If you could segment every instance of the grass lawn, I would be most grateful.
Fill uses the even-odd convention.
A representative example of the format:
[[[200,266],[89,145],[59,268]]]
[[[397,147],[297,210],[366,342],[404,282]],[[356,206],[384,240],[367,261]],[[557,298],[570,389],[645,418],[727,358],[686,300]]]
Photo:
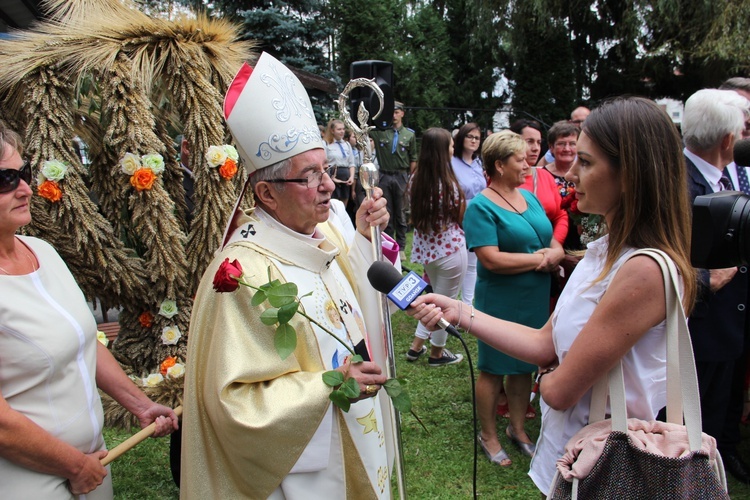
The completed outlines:
[[[474,446],[469,369],[466,361],[456,365],[437,368],[428,368],[425,356],[416,363],[407,363],[403,356],[411,342],[417,323],[400,310],[392,317],[398,376],[408,381],[408,388],[416,412],[428,428],[426,433],[411,415],[402,415],[402,436],[406,474],[406,488],[408,497],[418,499],[450,499],[471,497]],[[116,499],[176,499],[180,494],[172,482],[169,466],[168,439],[150,440],[142,443],[112,464],[112,470]],[[498,419],[498,433],[513,462],[511,466],[503,468],[489,463],[480,450],[478,469],[478,496],[488,499],[539,499],[540,495],[527,475],[530,459],[519,453],[503,436],[507,420]],[[114,429],[105,429],[105,438],[110,449],[128,438],[132,433]],[[739,483],[729,477],[729,493],[733,499],[750,498],[750,487]],[[750,462],[749,428],[743,427],[744,442],[740,453]],[[533,440],[538,436],[540,423],[538,418],[527,423],[527,430]],[[464,352],[458,340],[449,337],[448,348],[455,352]],[[476,363],[476,340],[465,339],[470,348],[472,360]],[[407,264],[417,272],[421,272],[421,267]],[[398,497],[394,480],[394,497]]]

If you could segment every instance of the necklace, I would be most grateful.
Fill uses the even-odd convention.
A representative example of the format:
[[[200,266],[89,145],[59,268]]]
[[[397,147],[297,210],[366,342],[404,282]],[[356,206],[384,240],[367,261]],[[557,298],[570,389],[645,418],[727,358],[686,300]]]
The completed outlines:
[[[30,263],[32,268],[32,272],[35,272],[37,269],[31,256],[29,253],[26,253],[26,257],[27,257]],[[0,267],[0,271],[3,271],[6,275],[11,276],[11,274],[7,270],[2,267]]]
[[[516,213],[520,215],[522,213],[514,207],[501,193],[490,185],[486,186],[499,195]]]

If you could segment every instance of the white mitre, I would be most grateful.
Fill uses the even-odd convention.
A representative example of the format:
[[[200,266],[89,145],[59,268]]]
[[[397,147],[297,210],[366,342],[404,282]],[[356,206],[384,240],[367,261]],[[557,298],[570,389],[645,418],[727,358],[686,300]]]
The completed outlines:
[[[264,51],[253,68],[244,63],[231,83],[225,97],[224,106],[225,119],[249,174],[309,150],[324,147],[310,100],[305,89],[297,77],[277,59]]]

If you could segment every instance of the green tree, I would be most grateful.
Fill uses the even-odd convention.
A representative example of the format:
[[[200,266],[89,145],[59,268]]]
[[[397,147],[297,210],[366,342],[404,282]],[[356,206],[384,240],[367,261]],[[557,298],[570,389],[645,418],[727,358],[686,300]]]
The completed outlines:
[[[717,47],[723,42],[724,26],[718,23],[732,21],[721,15],[731,11],[730,6],[744,4],[730,0],[707,1],[703,0],[656,0],[640,4],[648,28],[642,42],[647,54],[644,61],[644,75],[650,83],[650,94],[654,96],[669,96],[684,100],[698,89],[717,86],[728,77],[732,76],[731,71],[737,64]],[[740,35],[744,39],[746,32]],[[749,12],[746,6],[743,11]]]
[[[400,57],[394,61],[394,72],[400,76],[396,97],[408,106],[420,108],[444,108],[448,103],[451,90],[455,85],[450,42],[447,34],[446,23],[439,6],[426,2],[414,7],[413,15],[404,23],[407,42]],[[418,132],[430,127],[452,127],[455,120],[455,114],[437,109],[415,109],[408,114],[406,118],[410,127]]]
[[[575,61],[568,28],[564,22],[553,18],[548,11],[538,9],[531,3],[517,2],[513,7],[510,17],[510,25],[514,27],[509,36],[509,48],[514,64],[507,69],[507,75],[511,82],[513,110],[512,119],[534,117],[549,125],[558,120],[567,118],[577,99],[579,84],[576,79]]]
[[[453,69],[453,84],[450,88],[448,106],[462,110],[454,113],[457,118],[456,125],[472,121],[479,123],[485,129],[492,127],[495,110],[501,106],[508,96],[505,92],[495,96],[498,81],[510,62],[509,55],[500,37],[507,31],[502,18],[483,7],[484,3],[476,0],[446,0],[446,27],[451,47],[450,63]]]
[[[402,47],[403,24],[406,18],[405,3],[401,0],[385,0],[381,1],[361,0],[330,0],[328,7],[328,15],[335,28],[334,45],[335,49],[334,67],[343,81],[349,81],[351,62],[362,60],[380,60],[393,62]]]
[[[340,86],[341,81],[335,71],[330,68],[326,54],[328,37],[332,32],[328,21],[322,14],[323,0],[304,0],[292,2],[257,2],[247,3],[245,9],[236,11],[234,15],[240,15],[244,26],[243,37],[260,43],[259,50],[269,53],[284,63],[325,78],[332,79]],[[319,122],[324,123],[333,110],[333,97],[319,90],[307,89]],[[239,2],[216,2],[223,13],[235,7]]]

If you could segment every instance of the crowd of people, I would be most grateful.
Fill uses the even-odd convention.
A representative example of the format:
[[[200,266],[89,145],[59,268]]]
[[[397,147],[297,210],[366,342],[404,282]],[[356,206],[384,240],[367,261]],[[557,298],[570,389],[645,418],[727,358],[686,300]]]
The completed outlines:
[[[737,447],[746,393],[748,268],[694,269],[690,262],[691,202],[696,196],[728,189],[750,192],[746,167],[733,163],[733,147],[738,138],[750,136],[750,79],[733,78],[720,89],[698,90],[685,104],[681,135],[664,110],[648,99],[627,96],[603,102],[591,112],[582,106],[547,130],[548,153],[542,156],[542,126],[533,120],[517,120],[509,129],[485,135],[477,123],[466,123],[454,132],[431,127],[419,138],[404,125],[405,106],[396,101],[392,127],[371,133],[381,184],[366,198],[356,173],[364,155],[339,119],[318,129],[309,99],[298,79],[272,56],[263,53],[254,69],[244,66],[230,86],[224,113],[249,175],[220,246],[196,293],[188,345],[181,455],[181,498],[391,498],[392,442],[388,439],[390,402],[381,391],[386,383],[380,299],[365,275],[374,260],[371,227],[383,229],[382,259],[400,271],[410,225],[414,230],[410,261],[421,264],[434,292],[417,298],[406,312],[420,320],[405,359],[438,368],[461,364],[463,357],[448,350],[444,319],[478,338],[477,407],[481,428],[476,440],[490,462],[504,468],[512,463],[503,442],[532,458],[529,476],[546,495],[566,441],[588,423],[592,385],[621,360],[625,379],[629,417],[656,419],[666,404],[666,307],[660,266],[648,256],[631,256],[637,249],[656,248],[666,253],[679,271],[697,367],[704,431],[716,438],[728,472],[750,485],[750,475]],[[174,411],[151,402],[125,375],[108,350],[96,341],[94,321],[68,269],[52,248],[41,240],[15,235],[30,220],[31,172],[18,135],[0,123],[0,286],[7,290],[0,310],[0,476],[5,494],[67,499],[71,493],[106,498],[113,496],[107,470],[99,462],[106,455],[97,385],[162,436],[178,428]],[[291,281],[304,293],[285,322],[298,341],[286,356],[277,354],[282,309],[254,295]],[[534,371],[541,399],[542,435],[527,433],[526,420],[536,415],[529,403]],[[350,392],[334,406],[330,403],[332,377]],[[282,100],[292,98],[298,113],[278,113]],[[254,208],[239,209],[247,188],[253,192]],[[497,415],[509,420],[499,437]],[[284,138],[284,148],[270,146],[271,138]]]
[[[658,106],[647,100],[633,98],[608,101],[592,112],[582,105],[573,110],[569,120],[556,121],[545,134],[549,150],[542,155],[542,126],[527,118],[512,123],[509,129],[484,136],[477,123],[468,123],[453,131],[453,153],[447,166],[434,137],[447,135],[447,130],[431,129],[423,134],[419,158],[406,185],[411,215],[404,220],[415,229],[410,262],[422,264],[436,295],[417,300],[419,305],[436,304],[446,318],[459,323],[458,301],[487,316],[532,329],[553,343],[527,347],[489,333],[479,333],[477,404],[482,428],[477,440],[490,461],[504,467],[511,463],[498,437],[496,414],[509,419],[505,432],[507,441],[529,456],[546,453],[533,461],[531,476],[543,492],[551,477],[539,464],[548,469],[567,438],[586,423],[587,384],[581,384],[560,409],[550,405],[552,382],[561,377],[571,383],[581,368],[571,367],[548,377],[542,388],[543,420],[561,433],[536,439],[525,432],[524,421],[536,415],[529,401],[532,373],[562,365],[570,349],[583,364],[590,354],[575,341],[579,332],[587,339],[598,339],[609,322],[601,320],[599,311],[612,306],[603,295],[613,285],[612,298],[630,285],[613,278],[621,264],[637,273],[654,265],[640,257],[624,264],[630,252],[643,246],[666,250],[681,271],[699,380],[704,431],[716,438],[728,472],[743,483],[750,484],[750,472],[738,451],[740,421],[747,419],[748,331],[746,267],[692,271],[689,267],[686,221],[676,218],[675,211],[690,213],[689,205],[696,196],[727,189],[750,193],[746,167],[734,165],[732,154],[735,141],[750,136],[750,78],[731,78],[720,89],[701,90],[686,101],[681,132]],[[638,324],[639,335],[596,355],[612,361],[630,355],[643,372],[633,371],[632,378],[655,377],[655,382],[627,389],[645,398],[633,413],[648,418],[656,417],[663,406],[663,324],[650,318],[651,324]],[[426,350],[424,344],[429,338],[434,356],[445,342],[442,328],[431,332],[421,322],[405,359],[416,362]],[[465,260],[458,243],[464,241],[467,263],[460,277],[451,266],[447,282],[445,264]],[[579,328],[574,332],[556,323],[570,314]],[[399,102],[393,130],[404,127],[404,107]],[[606,369],[607,362],[598,371],[583,370],[592,383]],[[432,355],[427,366],[444,366],[462,361],[457,354],[447,363],[435,363]],[[599,308],[583,308],[574,295],[584,296]],[[646,212],[657,206],[668,211],[650,219]],[[497,329],[519,327],[486,321]],[[391,220],[403,215],[389,205]],[[657,297],[658,284],[650,283],[648,289]],[[620,314],[628,309],[627,301],[620,303]],[[640,352],[655,347],[657,355]],[[425,207],[430,208],[431,219],[425,219]],[[477,315],[475,325],[486,322]],[[404,160],[400,173],[408,171]],[[657,307],[656,320],[664,312]]]

